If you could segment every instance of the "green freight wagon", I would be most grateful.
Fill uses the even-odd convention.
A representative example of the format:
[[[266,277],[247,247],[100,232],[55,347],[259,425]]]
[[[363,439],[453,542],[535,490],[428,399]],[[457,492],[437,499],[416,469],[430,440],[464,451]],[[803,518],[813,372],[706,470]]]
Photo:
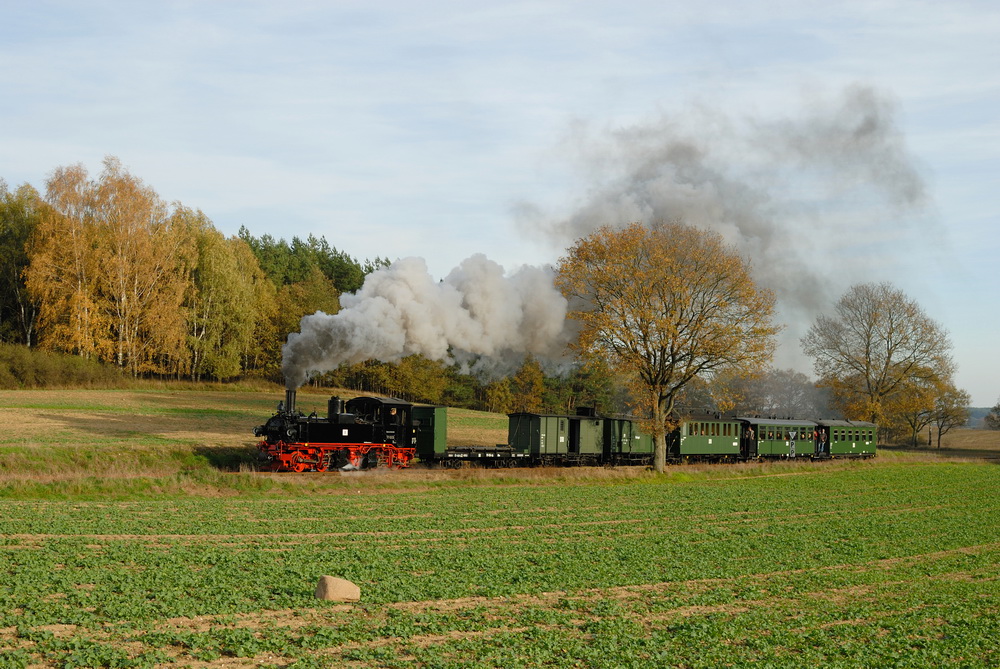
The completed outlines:
[[[844,458],[856,457],[863,458],[875,457],[877,445],[877,425],[869,422],[838,420],[819,420],[818,425],[817,450],[822,449],[821,457]]]
[[[674,439],[668,438],[668,459],[676,461],[706,460],[711,461],[720,461],[740,458],[741,453],[740,448],[740,438],[743,423],[738,418],[707,414],[690,416],[681,421]]]
[[[604,462],[613,465],[647,465],[652,463],[653,443],[651,436],[640,430],[637,422],[631,419],[622,417],[605,417],[604,422]]]
[[[515,452],[528,453],[531,463],[545,465],[574,464],[599,464],[604,452],[604,419],[590,416],[548,415],[521,412],[509,414],[508,444]]]

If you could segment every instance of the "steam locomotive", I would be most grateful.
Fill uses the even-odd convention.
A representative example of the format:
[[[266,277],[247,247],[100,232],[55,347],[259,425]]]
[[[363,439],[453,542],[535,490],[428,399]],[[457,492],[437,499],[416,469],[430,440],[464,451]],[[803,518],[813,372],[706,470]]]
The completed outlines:
[[[316,414],[304,415],[296,410],[296,391],[287,389],[284,403],[279,403],[277,412],[264,424],[254,428],[254,434],[261,439],[258,446],[261,459],[274,471],[326,471],[332,469],[362,469],[380,466],[403,467],[408,465],[415,455],[413,405],[404,401],[384,398],[360,397],[344,402],[339,397],[331,397],[328,402],[328,412],[324,418]]]
[[[329,398],[327,416],[305,415],[296,410],[296,391],[287,389],[284,402],[266,423],[254,428],[261,463],[270,470],[296,472],[408,467],[417,457],[421,463],[448,467],[479,466],[492,468],[550,466],[650,465],[653,457],[653,439],[628,417],[602,416],[587,408],[575,415],[510,413],[506,445],[447,446],[447,407],[422,406],[391,398],[359,397],[344,402],[338,397]],[[733,462],[763,459],[800,459],[867,458],[876,456],[877,426],[873,423],[838,420],[802,420],[767,417],[737,417],[708,413],[687,415],[667,437],[667,462]]]

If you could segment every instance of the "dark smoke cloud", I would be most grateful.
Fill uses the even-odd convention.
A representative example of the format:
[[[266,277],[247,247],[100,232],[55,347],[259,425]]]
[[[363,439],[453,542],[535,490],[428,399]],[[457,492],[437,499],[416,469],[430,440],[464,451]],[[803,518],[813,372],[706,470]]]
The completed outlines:
[[[566,330],[567,301],[554,286],[552,269],[525,267],[508,275],[501,266],[479,254],[464,261],[442,281],[435,281],[428,272],[424,259],[404,258],[369,275],[358,293],[341,295],[342,310],[333,316],[321,312],[302,318],[299,333],[290,334],[284,347],[282,367],[287,387],[298,388],[313,374],[331,370],[342,364],[374,359],[391,362],[416,353],[431,359],[473,365],[481,370],[509,371],[529,354],[554,364],[562,359],[570,335]]]
[[[583,122],[576,125],[562,148],[582,174],[585,194],[569,212],[549,212],[531,203],[520,203],[515,210],[524,233],[542,234],[547,242],[565,246],[603,226],[680,219],[695,226],[718,231],[752,261],[760,284],[774,290],[787,318],[811,318],[848,284],[864,279],[865,267],[887,243],[905,244],[913,235],[902,225],[926,203],[924,182],[896,124],[896,107],[890,97],[868,86],[851,86],[832,98],[817,97],[804,102],[794,115],[770,119],[740,115],[739,111],[693,107],[684,112],[630,127],[596,132]]]

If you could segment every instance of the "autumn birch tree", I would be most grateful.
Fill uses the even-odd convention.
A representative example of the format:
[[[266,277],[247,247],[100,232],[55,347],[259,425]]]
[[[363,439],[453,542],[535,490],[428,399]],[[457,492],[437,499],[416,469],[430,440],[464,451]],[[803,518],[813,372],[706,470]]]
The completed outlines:
[[[183,238],[171,224],[167,207],[151,188],[122,168],[116,158],[107,157],[99,180],[91,181],[82,165],[56,169],[47,184],[45,208],[30,243],[30,262],[25,274],[27,288],[39,305],[40,344],[55,349],[112,362],[133,374],[167,371],[183,353],[184,335],[181,305],[187,278],[180,263]]]
[[[94,220],[97,227],[101,259],[99,263],[100,303],[105,327],[99,341],[105,357],[131,373],[168,371],[171,363],[183,356],[184,338],[184,322],[181,307],[187,278],[180,270],[181,246],[186,240],[183,231],[172,225],[167,206],[151,188],[122,168],[117,158],[105,158],[103,174],[94,186]]]
[[[649,426],[655,440],[654,468],[663,472],[666,459],[666,436],[678,393],[694,379],[738,367],[767,366],[774,351],[774,337],[780,328],[773,325],[774,294],[759,288],[751,277],[749,264],[717,234],[674,222],[647,226],[635,223],[621,229],[604,227],[576,243],[560,261],[557,284],[570,302],[570,317],[578,322],[581,330],[575,346],[580,354],[604,359],[616,373],[629,380],[642,397],[651,417]]]
[[[86,170],[82,165],[57,168],[48,180],[45,199],[49,207],[43,210],[28,247],[30,260],[25,272],[25,284],[31,296],[38,304],[38,341],[41,346],[76,354],[88,358],[97,353],[95,326],[101,321],[94,302],[97,296],[95,238],[95,229],[92,224],[93,198]]]
[[[261,294],[260,285],[267,282],[246,242],[236,237],[226,238],[201,211],[178,207],[173,216],[175,225],[187,230],[185,234],[191,241],[192,252],[187,257],[191,276],[184,303],[187,326],[188,371],[193,381],[199,381],[204,375],[223,380],[241,373],[244,358],[250,348],[258,343],[253,336],[258,332],[257,325],[269,319],[272,312],[267,307],[269,301],[273,303],[273,287],[271,298]]]

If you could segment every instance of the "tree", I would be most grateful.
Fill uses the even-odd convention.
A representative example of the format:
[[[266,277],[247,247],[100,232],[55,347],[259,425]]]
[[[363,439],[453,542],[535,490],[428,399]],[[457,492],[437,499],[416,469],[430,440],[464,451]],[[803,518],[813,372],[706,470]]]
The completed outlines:
[[[529,355],[511,380],[511,388],[514,395],[513,407],[516,412],[540,413],[543,409],[544,377],[540,364],[533,356]]]
[[[35,328],[38,306],[27,291],[23,274],[28,264],[28,242],[38,225],[44,204],[38,192],[28,184],[23,185],[13,192],[8,190],[5,182],[0,178],[0,340],[32,346],[34,342]]]
[[[388,364],[393,384],[392,395],[413,401],[437,404],[441,403],[448,381],[445,365],[439,361],[431,360],[421,355],[411,355],[403,358],[397,362]]]
[[[814,417],[830,417],[827,406],[827,398],[824,391],[816,387],[815,383],[802,373],[789,369],[770,369],[760,374],[752,374],[750,370],[741,370],[733,376],[724,376],[712,385],[713,396],[727,398],[734,409],[742,413],[793,418]]]
[[[252,253],[243,241],[237,238],[226,239],[202,212],[179,206],[174,213],[175,225],[186,227],[193,251],[189,257],[191,278],[184,304],[187,324],[188,372],[193,380],[198,381],[204,376],[225,379],[237,376],[242,370],[245,357],[260,332],[258,324],[271,314],[258,287],[266,281]]]
[[[614,398],[617,382],[605,363],[597,358],[588,360],[583,364],[575,367],[568,374],[561,376],[548,376],[544,378],[545,391],[543,397],[543,409],[553,413],[575,413],[578,407],[593,407],[604,413],[620,413],[614,405]]]
[[[92,182],[81,165],[57,169],[47,183],[46,200],[49,206],[43,212],[30,244],[30,261],[24,275],[27,288],[39,304],[39,343],[51,348],[112,362],[132,374],[171,371],[184,356],[184,319],[181,306],[188,278],[183,269],[185,235],[172,222],[168,208],[152,189],[122,168],[118,160],[107,156],[101,176]]]
[[[181,309],[187,278],[180,270],[181,246],[187,242],[184,232],[170,216],[168,208],[153,189],[124,169],[116,158],[109,157],[104,160],[104,170],[94,186],[94,221],[97,225],[98,247],[101,257],[98,263],[99,299],[98,308],[102,311],[104,327],[98,342],[104,358],[133,374],[169,371],[184,355],[185,338],[183,313]]]
[[[46,200],[49,205],[43,212],[29,244],[29,264],[24,273],[27,290],[38,304],[39,345],[89,358],[96,353],[95,322],[98,318],[95,300],[97,295],[96,264],[96,230],[89,222],[91,215],[91,189],[85,168],[81,165],[56,168],[47,182]]]
[[[997,404],[991,408],[987,415],[984,418],[984,424],[986,429],[995,430],[1000,430],[1000,400],[999,398]]]
[[[509,377],[504,377],[496,381],[487,384],[484,389],[486,410],[491,412],[507,414],[512,412],[514,406],[515,400]]]
[[[890,421],[893,402],[900,401],[905,390],[918,382],[926,382],[950,377],[952,366],[949,351],[951,346],[946,332],[922,310],[918,304],[888,283],[854,285],[835,305],[835,316],[820,315],[802,340],[804,352],[814,359],[815,369],[822,385],[831,388],[834,400],[848,419],[861,419],[879,423]]]
[[[270,358],[276,360],[280,364],[282,347],[286,342],[288,333],[299,331],[301,317],[321,311],[331,315],[339,312],[339,296],[333,284],[317,266],[311,266],[303,281],[285,285],[278,288],[275,300],[274,320],[271,330],[272,338],[261,343]]]
[[[376,257],[374,261],[367,260],[362,264],[347,254],[331,246],[324,237],[309,235],[306,242],[295,236],[289,244],[283,239],[276,239],[267,234],[255,239],[245,227],[240,227],[239,236],[251,248],[258,259],[261,268],[277,288],[290,284],[306,281],[311,270],[316,267],[333,283],[340,292],[355,292],[362,286],[365,276],[378,268],[389,264],[388,260]]]
[[[886,427],[895,433],[907,432],[907,440],[911,446],[918,447],[918,439],[924,428],[934,423],[936,398],[943,392],[943,380],[936,377],[916,378],[901,385],[899,391],[893,394],[887,410]]]
[[[778,328],[772,324],[775,296],[754,284],[748,263],[718,235],[676,222],[648,226],[635,223],[619,230],[607,226],[578,241],[560,261],[556,283],[570,302],[570,317],[581,326],[575,348],[582,356],[603,359],[618,375],[630,380],[650,418],[648,426],[655,440],[654,465],[657,471],[665,470],[666,436],[678,393],[693,380],[743,366],[764,366],[770,361]]]
[[[953,384],[949,384],[944,393],[938,396],[935,404],[934,423],[937,428],[937,448],[940,449],[942,437],[952,429],[967,424],[970,415],[969,406],[971,402],[971,396],[967,391],[956,388]]]
[[[266,372],[269,368],[276,373],[280,367],[280,358],[268,356],[268,352],[263,342],[272,341],[276,338],[274,329],[277,316],[276,289],[270,280],[264,275],[252,250],[241,238],[229,238],[229,242],[236,265],[236,271],[241,276],[248,292],[243,297],[250,300],[245,313],[251,321],[251,329],[242,340],[243,345],[241,366],[244,371],[256,370]]]

